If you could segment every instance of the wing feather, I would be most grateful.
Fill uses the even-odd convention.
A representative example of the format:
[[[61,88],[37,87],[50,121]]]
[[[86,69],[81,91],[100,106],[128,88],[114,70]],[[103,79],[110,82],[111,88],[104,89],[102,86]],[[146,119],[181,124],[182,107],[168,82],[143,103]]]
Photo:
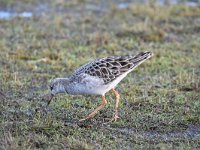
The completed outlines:
[[[152,56],[152,53],[150,52],[142,52],[135,56],[112,56],[95,60],[88,63],[82,66],[74,72],[73,76],[78,76],[84,73],[85,74],[86,74],[97,77],[103,79],[104,83],[107,84],[111,82],[121,75],[133,69],[143,62],[143,61]]]

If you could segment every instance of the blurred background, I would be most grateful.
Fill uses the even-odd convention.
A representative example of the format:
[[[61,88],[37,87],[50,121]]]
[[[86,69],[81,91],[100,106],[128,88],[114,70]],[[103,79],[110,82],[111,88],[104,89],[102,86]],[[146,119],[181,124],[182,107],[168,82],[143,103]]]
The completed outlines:
[[[157,148],[162,149],[200,149],[200,144],[200,59],[200,0],[194,0],[110,0],[32,0],[0,0],[0,129],[0,149],[135,149]],[[77,122],[100,104],[100,98],[92,96],[88,97],[74,97],[67,95],[58,95],[48,108],[43,96],[49,93],[49,82],[56,77],[66,77],[83,64],[94,59],[114,55],[134,55],[142,51],[152,51],[155,55],[131,73],[117,86],[117,90],[121,93],[120,110],[121,119],[117,122],[107,123],[114,113],[115,100],[112,94],[107,93],[108,104],[95,118],[81,124]]]

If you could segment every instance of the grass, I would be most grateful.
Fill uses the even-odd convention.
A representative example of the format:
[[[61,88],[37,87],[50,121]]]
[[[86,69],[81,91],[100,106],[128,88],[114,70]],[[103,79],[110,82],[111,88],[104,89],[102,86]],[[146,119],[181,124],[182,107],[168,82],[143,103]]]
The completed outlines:
[[[116,4],[110,3],[106,7],[106,11],[93,11],[85,8],[91,2],[81,0],[72,2],[54,1],[48,5],[49,9],[48,15],[36,15],[32,18],[15,18],[8,20],[0,20],[0,100],[0,149],[145,149],[149,148],[156,149],[200,149],[200,139],[199,135],[200,129],[200,77],[199,65],[200,45],[200,30],[199,7],[191,7],[183,5],[169,5],[159,6],[154,4],[148,5],[131,5],[126,9],[119,9]],[[97,107],[101,101],[99,97],[92,96],[88,97],[78,96],[58,95],[49,106],[45,108],[46,102],[43,96],[49,92],[48,85],[52,78],[69,76],[76,68],[92,59],[113,55],[133,55],[146,50],[154,52],[154,56],[128,75],[116,88],[121,93],[120,110],[120,119],[116,122],[108,122],[114,112],[115,100],[111,92],[106,95],[108,102],[107,106],[100,111],[94,119],[81,123],[77,121],[82,118]],[[4,6],[19,10],[28,6],[34,11],[34,2],[17,3],[11,0],[3,2]]]

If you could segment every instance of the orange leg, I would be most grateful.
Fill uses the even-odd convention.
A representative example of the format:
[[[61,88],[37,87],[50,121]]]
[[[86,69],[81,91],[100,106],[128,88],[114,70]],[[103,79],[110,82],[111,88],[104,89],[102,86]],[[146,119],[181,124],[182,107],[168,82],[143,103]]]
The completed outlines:
[[[78,121],[82,121],[93,118],[97,113],[97,112],[103,108],[107,103],[106,98],[105,100],[105,96],[102,96],[102,104],[98,107],[91,113],[86,117],[83,119],[82,119]]]
[[[112,120],[117,121],[118,117],[119,118],[118,114],[119,108],[119,100],[120,96],[118,92],[113,88],[112,91],[115,95],[116,99],[116,105],[115,110],[115,114]]]

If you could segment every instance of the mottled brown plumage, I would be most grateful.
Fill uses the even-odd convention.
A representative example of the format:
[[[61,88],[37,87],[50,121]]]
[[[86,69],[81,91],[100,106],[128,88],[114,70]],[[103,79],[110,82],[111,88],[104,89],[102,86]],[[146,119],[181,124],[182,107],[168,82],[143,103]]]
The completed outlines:
[[[138,54],[140,55],[132,56],[112,56],[95,60],[88,63],[77,69],[72,77],[75,76],[77,76],[83,73],[103,79],[104,83],[107,84],[111,82],[124,73],[136,67],[141,61],[146,59],[149,56],[150,52],[146,52],[142,53]]]
[[[57,78],[52,81],[50,85],[52,95],[54,95],[58,93],[67,93],[73,95],[89,95],[87,94],[96,95],[101,95],[102,97],[102,104],[97,108],[83,120],[91,118],[101,109],[105,106],[107,102],[105,98],[105,93],[111,90],[111,88],[116,97],[116,110],[114,118],[114,120],[117,120],[118,116],[118,110],[119,96],[118,92],[114,89],[117,84],[130,72],[140,64],[152,56],[152,52],[142,52],[135,56],[112,56],[104,58],[94,60],[82,66],[78,69],[68,78]]]

